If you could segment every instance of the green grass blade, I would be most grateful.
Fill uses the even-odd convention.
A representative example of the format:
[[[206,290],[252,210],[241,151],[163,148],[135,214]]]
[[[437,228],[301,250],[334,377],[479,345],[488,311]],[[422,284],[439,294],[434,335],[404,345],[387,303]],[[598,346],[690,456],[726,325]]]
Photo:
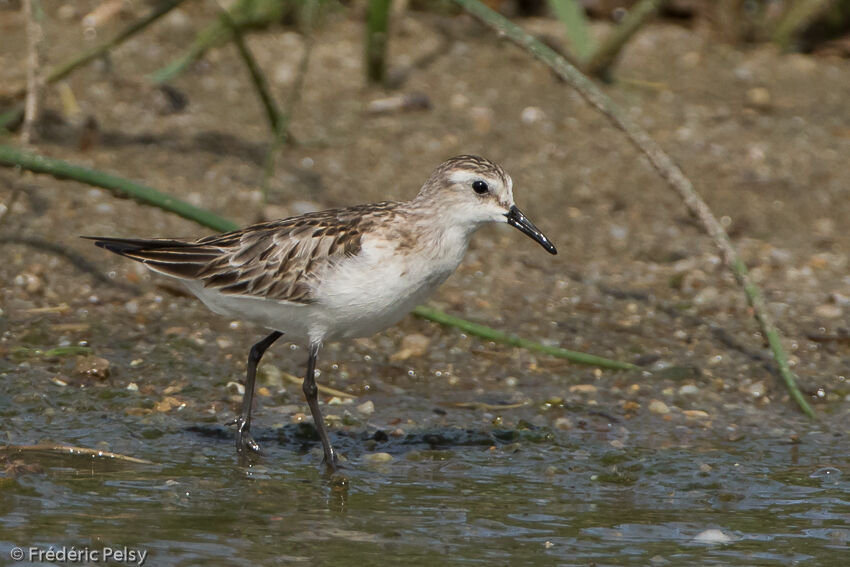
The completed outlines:
[[[618,370],[636,370],[640,368],[632,364],[584,353],[546,345],[526,339],[454,316],[428,306],[419,306],[412,312],[416,315],[444,325],[455,327],[469,334],[492,341],[546,354],[554,357],[566,359],[576,363]]]
[[[60,179],[68,179],[107,189],[118,196],[132,198],[143,204],[153,205],[188,219],[222,232],[237,229],[238,225],[215,214],[160,192],[150,187],[116,176],[96,170],[71,164],[66,162],[23,151],[10,146],[0,145],[0,166],[16,167],[37,173],[44,173]]]
[[[372,83],[383,83],[386,76],[386,58],[391,0],[369,0],[367,16],[366,61],[367,80]]]
[[[578,0],[548,0],[551,9],[564,26],[574,53],[580,61],[586,60],[594,50],[594,43],[589,31],[589,24],[583,7]]]

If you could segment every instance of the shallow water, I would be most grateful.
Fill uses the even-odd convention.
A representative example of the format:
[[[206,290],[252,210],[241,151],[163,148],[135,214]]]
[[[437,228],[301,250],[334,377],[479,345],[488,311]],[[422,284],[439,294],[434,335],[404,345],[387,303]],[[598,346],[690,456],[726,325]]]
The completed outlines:
[[[632,434],[625,449],[609,442],[607,425],[567,430],[523,424],[516,428],[415,427],[397,438],[367,424],[333,429],[334,442],[348,458],[342,471],[330,476],[318,465],[320,452],[310,424],[255,428],[265,455],[249,464],[236,462],[230,431],[215,423],[191,423],[195,416],[110,414],[87,405],[110,403],[90,389],[64,388],[61,396],[23,395],[16,389],[18,373],[5,373],[1,407],[9,440],[30,439],[33,431],[62,433],[63,440],[90,446],[108,438],[151,465],[39,451],[5,454],[7,462],[41,466],[41,470],[6,475],[0,484],[0,550],[5,562],[16,547],[147,550],[147,565],[284,564],[288,563],[384,565],[388,564],[613,565],[846,565],[850,548],[850,476],[850,452],[831,435],[813,428],[797,440],[756,437],[732,441],[683,435],[677,442],[670,431]],[[370,454],[389,453],[390,462],[373,462]],[[472,411],[453,418],[478,424]]]
[[[0,444],[56,443],[113,451],[152,462],[146,465],[42,452],[0,453],[0,565],[9,562],[14,546],[144,549],[148,565],[316,564],[677,565],[846,565],[850,559],[850,469],[847,313],[850,198],[847,61],[783,55],[770,48],[737,49],[682,26],[650,26],[624,51],[617,75],[628,80],[604,87],[673,155],[730,229],[785,338],[792,362],[822,421],[802,419],[772,370],[740,290],[721,269],[717,252],[685,216],[684,209],[624,139],[523,53],[504,49],[472,22],[458,21],[444,54],[413,72],[404,92],[425,91],[433,102],[431,110],[374,117],[364,109],[387,93],[362,88],[362,21],[341,15],[325,27],[291,127],[301,145],[283,147],[267,196],[259,190],[270,132],[236,50],[224,47],[173,85],[192,102],[184,112],[164,111],[138,81],[187,48],[192,35],[217,17],[213,3],[184,3],[182,16],[160,24],[112,54],[109,64],[82,68],[67,81],[102,138],[89,149],[73,119],[38,141],[37,151],[130,177],[246,224],[318,208],[411,197],[434,166],[452,154],[474,152],[505,162],[515,181],[517,202],[556,243],[560,254],[553,258],[513,231],[485,230],[475,238],[465,262],[434,298],[435,304],[453,314],[551,344],[647,365],[654,375],[600,372],[481,341],[415,319],[361,344],[328,345],[320,358],[320,382],[359,396],[352,405],[324,405],[335,443],[348,460],[341,476],[324,475],[312,428],[292,422],[307,410],[298,385],[259,394],[254,433],[266,453],[250,467],[238,464],[227,422],[238,408],[230,381],[238,381],[255,331],[234,328],[126,261],[79,240],[78,235],[195,236],[207,231],[180,218],[68,182],[4,172],[0,190],[21,189],[16,204],[3,219],[0,249]],[[252,33],[251,46],[282,97],[302,55],[295,33]],[[452,26],[413,13],[393,37],[394,65],[425,56]],[[85,343],[112,365],[109,379],[81,376],[72,358],[49,361],[15,355],[17,347],[46,350]],[[79,26],[52,15],[46,18],[48,61],[56,63],[91,46]],[[25,77],[25,26],[12,24],[0,36],[3,85]],[[394,360],[411,333],[431,342],[421,355]],[[766,110],[743,103],[752,88],[768,89],[775,103]],[[286,348],[277,347],[263,361],[299,373]],[[522,22],[547,37],[562,37],[558,21]],[[485,401],[487,409],[459,409],[452,403]],[[48,108],[64,108],[56,91],[48,88]],[[369,399],[375,408],[368,417],[353,408]],[[80,0],[79,18],[101,2]],[[370,462],[381,451],[393,457],[388,463]],[[146,3],[123,3],[141,16]]]

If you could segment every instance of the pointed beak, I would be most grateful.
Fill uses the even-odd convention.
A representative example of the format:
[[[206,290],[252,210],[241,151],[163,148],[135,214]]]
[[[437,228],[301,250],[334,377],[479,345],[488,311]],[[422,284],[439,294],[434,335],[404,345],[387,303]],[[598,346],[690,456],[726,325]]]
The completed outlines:
[[[555,247],[541,231],[529,220],[525,216],[516,206],[511,206],[509,212],[505,214],[508,224],[518,229],[530,237],[537,242],[551,254],[556,255],[557,251]]]

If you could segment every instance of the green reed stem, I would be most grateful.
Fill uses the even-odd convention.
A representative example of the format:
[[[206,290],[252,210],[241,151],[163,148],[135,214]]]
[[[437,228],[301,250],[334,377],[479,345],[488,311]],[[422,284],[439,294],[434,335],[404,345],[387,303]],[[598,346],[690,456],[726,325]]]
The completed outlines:
[[[208,49],[230,40],[233,34],[233,27],[220,15],[218,19],[207,26],[197,34],[186,52],[163,67],[150,74],[148,78],[153,82],[159,84],[167,82],[175,78],[193,63],[201,58]],[[228,14],[235,26],[241,30],[267,26],[282,19],[284,15],[298,3],[291,0],[239,0],[230,7]]]
[[[220,8],[221,19],[229,28],[233,36],[233,40],[242,59],[249,72],[252,83],[266,113],[267,119],[275,137],[279,136],[282,123],[282,116],[273,97],[268,88],[268,83],[256,60],[245,42],[241,29],[236,23],[226,9]]]
[[[68,179],[110,190],[117,197],[131,198],[141,203],[155,206],[218,231],[227,231],[239,228],[236,224],[205,210],[160,192],[150,187],[110,174],[32,153],[22,151],[14,147],[0,145],[0,165],[51,175],[59,179]]]
[[[639,29],[656,15],[660,9],[668,0],[641,0],[629,10],[622,22],[610,31],[598,48],[593,51],[584,63],[584,71],[592,75],[602,77],[607,75],[622,49]]]
[[[448,326],[454,327],[469,334],[495,342],[546,354],[554,357],[566,359],[575,363],[583,364],[618,370],[639,370],[636,365],[593,355],[542,344],[460,318],[448,314],[434,308],[422,305],[414,309],[413,313],[423,318]]]

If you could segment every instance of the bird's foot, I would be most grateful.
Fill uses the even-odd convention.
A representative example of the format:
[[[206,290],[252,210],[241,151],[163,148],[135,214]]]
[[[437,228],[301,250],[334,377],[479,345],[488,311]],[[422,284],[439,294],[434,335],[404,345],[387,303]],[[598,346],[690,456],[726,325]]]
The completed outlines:
[[[335,450],[330,452],[330,456],[326,453],[322,460],[322,464],[326,467],[329,472],[336,472],[344,467],[340,462]]]
[[[237,454],[244,455],[251,453],[261,454],[260,447],[250,434],[250,419],[246,419],[239,417],[226,423],[226,425],[236,425],[236,434],[235,438]]]

